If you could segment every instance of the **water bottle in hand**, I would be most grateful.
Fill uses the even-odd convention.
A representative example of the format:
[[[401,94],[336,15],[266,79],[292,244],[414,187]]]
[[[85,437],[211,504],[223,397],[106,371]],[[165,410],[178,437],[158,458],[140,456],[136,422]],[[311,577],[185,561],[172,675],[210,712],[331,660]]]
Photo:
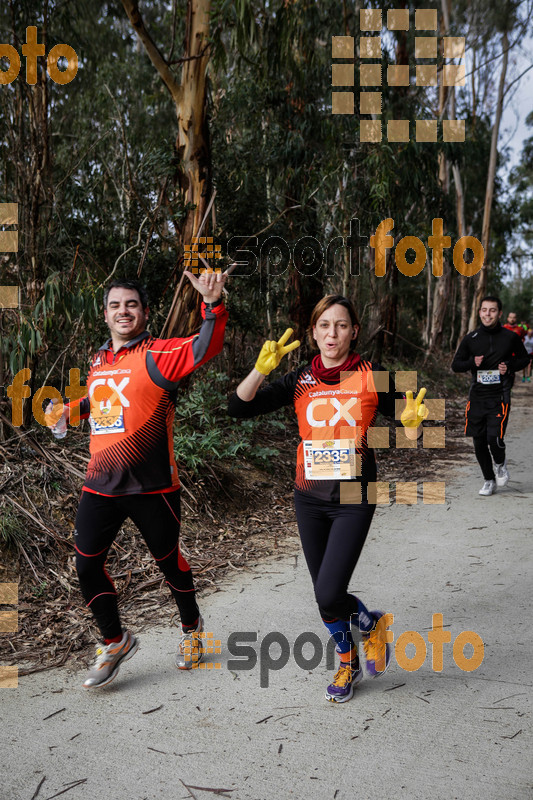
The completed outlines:
[[[51,432],[55,439],[60,440],[66,437],[67,431],[67,421],[62,414],[54,427],[50,427]],[[50,402],[47,407],[45,411],[45,415],[52,414],[54,404]]]

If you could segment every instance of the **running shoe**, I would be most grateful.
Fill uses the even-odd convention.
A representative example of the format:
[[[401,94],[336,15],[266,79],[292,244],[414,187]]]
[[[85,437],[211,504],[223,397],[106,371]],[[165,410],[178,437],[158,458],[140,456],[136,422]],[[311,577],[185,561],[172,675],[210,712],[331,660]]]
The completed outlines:
[[[328,686],[324,697],[330,702],[339,703],[349,701],[353,695],[354,687],[363,679],[363,672],[358,657],[353,660],[345,663],[341,663],[332,683]]]
[[[391,651],[389,643],[385,640],[385,632],[387,628],[386,619],[386,615],[380,611],[375,610],[371,612],[375,620],[374,628],[368,633],[363,632],[362,634],[367,670],[371,677],[376,677],[384,673],[389,665],[391,656]]]
[[[503,464],[495,464],[495,471],[496,485],[499,487],[504,487],[508,482],[510,477],[505,460]]]
[[[479,494],[483,496],[489,496],[495,493],[496,489],[496,480],[489,480],[485,481],[483,487],[479,490]]]
[[[182,630],[182,635],[180,640],[176,657],[176,666],[180,669],[193,669],[198,667],[199,663],[203,660],[204,656],[203,637],[200,636],[203,632],[203,619],[200,615],[196,629],[186,632]]]
[[[100,688],[110,683],[116,676],[122,663],[132,657],[138,649],[138,641],[134,635],[126,631],[121,641],[117,643],[113,642],[108,645],[99,645],[96,649],[96,661],[89,671],[83,685],[85,689]]]

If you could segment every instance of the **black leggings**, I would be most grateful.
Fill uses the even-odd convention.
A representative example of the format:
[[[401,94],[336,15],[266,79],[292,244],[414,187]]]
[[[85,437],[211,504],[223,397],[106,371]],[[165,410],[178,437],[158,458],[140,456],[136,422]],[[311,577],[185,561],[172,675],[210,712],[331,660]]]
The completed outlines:
[[[358,613],[357,597],[347,592],[348,585],[365,542],[375,509],[375,505],[365,502],[358,504],[343,504],[333,501],[328,502],[305,495],[296,490],[294,495],[297,520],[303,550],[312,580],[320,613],[324,621],[335,619],[349,620],[351,616]]]
[[[76,567],[82,593],[97,622],[103,637],[109,640],[122,634],[118,610],[116,589],[105,568],[105,564],[109,550],[123,523],[128,517],[135,523],[163,574],[179,609],[182,625],[194,625],[199,615],[191,569],[179,551],[180,513],[180,492],[148,495],[132,495],[117,497],[107,497],[83,491],[77,513],[75,535]]]
[[[505,460],[505,444],[502,438],[498,436],[475,436],[473,439],[475,454],[482,471],[485,480],[495,480],[495,476],[492,461],[492,457],[497,465],[503,464]]]

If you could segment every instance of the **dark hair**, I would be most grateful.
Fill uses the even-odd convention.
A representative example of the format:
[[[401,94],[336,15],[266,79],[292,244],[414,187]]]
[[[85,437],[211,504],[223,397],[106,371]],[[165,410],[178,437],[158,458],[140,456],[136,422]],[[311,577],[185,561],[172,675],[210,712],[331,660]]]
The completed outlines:
[[[499,312],[503,310],[502,302],[499,297],[489,295],[482,298],[479,308],[481,308],[481,306],[485,301],[498,303],[497,304]]]
[[[110,290],[114,288],[123,288],[137,291],[143,310],[145,310],[148,306],[148,297],[145,288],[138,281],[132,280],[114,280],[106,287],[103,298],[104,309],[107,307],[108,298]]]
[[[322,314],[333,305],[338,304],[346,308],[350,317],[352,325],[360,327],[360,325],[355,307],[349,299],[339,294],[330,294],[321,299],[316,305],[312,312],[308,329],[308,342],[314,350],[318,349],[313,334],[313,328]],[[354,349],[357,341],[358,331],[356,338],[350,343],[350,350]]]

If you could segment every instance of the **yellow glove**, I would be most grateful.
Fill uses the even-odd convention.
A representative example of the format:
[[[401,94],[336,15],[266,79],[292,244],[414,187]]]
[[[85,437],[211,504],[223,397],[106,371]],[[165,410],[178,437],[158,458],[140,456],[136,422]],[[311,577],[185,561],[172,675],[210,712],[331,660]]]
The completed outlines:
[[[412,391],[406,391],[406,406],[401,415],[401,421],[404,427],[413,428],[417,428],[428,415],[428,408],[422,403],[426,393],[426,389],[422,388],[414,400]]]
[[[300,346],[300,341],[296,340],[290,344],[285,346],[285,344],[293,333],[293,328],[288,328],[278,342],[267,340],[263,346],[255,365],[255,369],[265,376],[278,366],[281,360],[284,355]]]

